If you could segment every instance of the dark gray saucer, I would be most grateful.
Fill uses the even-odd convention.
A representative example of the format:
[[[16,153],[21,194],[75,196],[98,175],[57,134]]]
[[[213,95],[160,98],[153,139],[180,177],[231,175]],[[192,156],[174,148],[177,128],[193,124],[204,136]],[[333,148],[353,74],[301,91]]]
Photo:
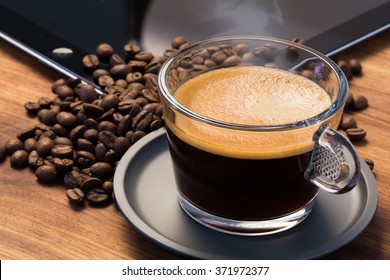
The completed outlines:
[[[122,158],[115,172],[114,189],[119,208],[127,220],[145,236],[154,242],[167,249],[176,253],[203,259],[310,259],[317,258],[338,249],[351,241],[359,235],[370,222],[375,213],[378,201],[377,185],[374,176],[366,164],[362,160],[362,175],[357,186],[351,192],[341,195],[333,195],[320,191],[317,201],[312,212],[308,218],[297,226],[284,232],[266,236],[250,237],[231,235],[214,231],[199,224],[186,215],[178,204],[176,196],[176,189],[168,147],[164,129],[160,129],[147,135],[129,149]]]

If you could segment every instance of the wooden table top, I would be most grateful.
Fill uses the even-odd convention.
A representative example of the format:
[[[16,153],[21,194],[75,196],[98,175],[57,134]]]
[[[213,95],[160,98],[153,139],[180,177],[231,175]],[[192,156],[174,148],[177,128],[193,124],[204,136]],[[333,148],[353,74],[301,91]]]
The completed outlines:
[[[113,204],[103,208],[88,207],[77,209],[71,208],[65,194],[65,187],[59,184],[47,186],[38,183],[33,173],[27,168],[19,170],[11,168],[8,158],[0,164],[0,259],[181,259],[185,257],[171,253],[146,239],[133,228],[129,224]],[[359,126],[367,131],[366,140],[354,145],[361,157],[371,159],[375,162],[374,175],[377,181],[379,197],[377,212],[368,227],[353,241],[329,255],[322,257],[326,259],[390,259],[390,101],[390,29],[373,37],[339,54],[339,58],[348,59],[355,58],[360,59],[363,66],[363,76],[354,78],[350,83],[350,91],[355,95],[365,95],[370,103],[367,109],[354,113]],[[51,85],[60,75],[30,56],[0,39],[0,144],[4,144],[8,138],[36,124],[38,120],[27,115],[23,105],[28,101],[34,101],[43,96],[52,98]]]

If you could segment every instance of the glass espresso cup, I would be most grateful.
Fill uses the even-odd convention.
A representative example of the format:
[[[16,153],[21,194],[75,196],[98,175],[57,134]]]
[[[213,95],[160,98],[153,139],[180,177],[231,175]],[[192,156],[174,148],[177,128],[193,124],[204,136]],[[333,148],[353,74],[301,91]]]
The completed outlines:
[[[282,231],[297,225],[309,215],[315,202],[319,188],[338,194],[349,191],[356,185],[360,172],[359,159],[350,142],[336,131],[348,93],[348,83],[343,73],[334,62],[318,52],[303,45],[279,39],[260,37],[223,37],[199,42],[171,56],[160,69],[158,83],[178,194],[178,200],[184,211],[201,224],[220,231],[240,235],[263,235]]]

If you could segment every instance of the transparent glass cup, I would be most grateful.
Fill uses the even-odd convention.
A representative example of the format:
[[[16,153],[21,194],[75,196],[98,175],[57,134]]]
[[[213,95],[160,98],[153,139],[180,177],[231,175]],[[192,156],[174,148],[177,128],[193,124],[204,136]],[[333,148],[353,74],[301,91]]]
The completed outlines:
[[[194,44],[170,57],[161,68],[158,77],[158,85],[178,194],[178,200],[184,211],[201,224],[222,232],[240,235],[263,235],[282,231],[297,225],[309,215],[314,205],[319,187],[331,193],[341,194],[350,190],[356,185],[360,172],[359,158],[350,142],[337,131],[348,92],[348,83],[341,69],[330,59],[309,47],[280,39],[248,36],[244,37],[226,37],[211,39]],[[263,126],[229,122],[208,117],[188,108],[175,98],[176,91],[183,83],[202,74],[222,68],[247,66],[274,68],[291,72],[311,80],[325,90],[331,101],[331,105],[319,114],[291,123]],[[226,134],[237,140],[224,141]],[[232,155],[232,150],[240,152]]]

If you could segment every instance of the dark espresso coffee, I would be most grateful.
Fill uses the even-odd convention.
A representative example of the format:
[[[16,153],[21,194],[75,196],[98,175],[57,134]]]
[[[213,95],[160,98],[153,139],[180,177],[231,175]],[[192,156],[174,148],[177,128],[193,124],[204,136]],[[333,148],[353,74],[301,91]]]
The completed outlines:
[[[180,194],[198,208],[215,215],[240,220],[260,220],[280,217],[296,211],[314,199],[318,189],[305,180],[303,174],[308,165],[313,144],[312,137],[316,127],[274,131],[256,131],[231,129],[211,125],[177,114],[173,123],[167,120],[168,135],[176,180]],[[261,67],[248,66],[227,68],[215,70],[200,75],[187,81],[176,90],[175,98],[189,109],[208,118],[225,122],[246,125],[268,126],[292,123],[312,117],[324,111],[331,103],[329,96],[321,87],[306,78],[285,71]]]

